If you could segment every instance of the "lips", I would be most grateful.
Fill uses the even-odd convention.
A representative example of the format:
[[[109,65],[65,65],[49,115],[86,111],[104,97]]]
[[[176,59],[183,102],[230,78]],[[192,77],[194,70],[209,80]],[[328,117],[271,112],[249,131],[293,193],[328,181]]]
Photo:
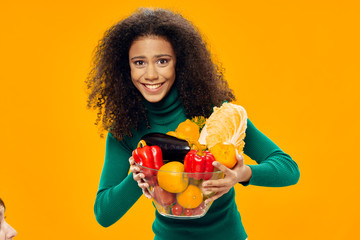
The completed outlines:
[[[163,84],[164,83],[161,83],[157,84],[143,84],[145,87],[151,90],[154,90],[162,86]]]

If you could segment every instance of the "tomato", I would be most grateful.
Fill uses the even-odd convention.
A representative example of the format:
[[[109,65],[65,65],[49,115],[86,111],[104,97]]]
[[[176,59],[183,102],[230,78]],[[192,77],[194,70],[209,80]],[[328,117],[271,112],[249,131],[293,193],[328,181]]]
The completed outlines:
[[[203,202],[196,208],[192,209],[193,213],[192,211],[193,215],[200,215],[204,213],[206,207],[204,202]]]
[[[193,214],[193,209],[185,209],[184,211],[184,215],[187,216],[192,216]]]
[[[172,214],[178,216],[180,216],[181,215],[183,211],[183,207],[177,203],[172,207]]]

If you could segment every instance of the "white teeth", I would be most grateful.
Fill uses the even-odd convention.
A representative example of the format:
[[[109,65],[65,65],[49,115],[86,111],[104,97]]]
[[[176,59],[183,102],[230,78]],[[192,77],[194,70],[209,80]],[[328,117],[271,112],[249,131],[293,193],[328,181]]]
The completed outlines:
[[[150,89],[155,89],[160,87],[162,85],[160,84],[155,84],[151,85],[145,84],[146,87]]]

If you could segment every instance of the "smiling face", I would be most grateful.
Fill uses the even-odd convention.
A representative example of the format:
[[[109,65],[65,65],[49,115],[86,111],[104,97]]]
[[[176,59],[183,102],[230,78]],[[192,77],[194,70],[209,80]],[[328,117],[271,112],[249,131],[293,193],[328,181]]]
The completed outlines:
[[[10,240],[17,235],[17,233],[5,220],[5,215],[4,217],[5,211],[5,210],[4,206],[0,205],[0,240]]]
[[[169,41],[162,37],[154,36],[148,36],[146,37],[140,37],[133,42],[129,50],[129,61],[131,72],[131,78],[133,83],[147,101],[154,103],[162,100],[170,90],[175,80],[175,75],[176,57],[173,49]]]

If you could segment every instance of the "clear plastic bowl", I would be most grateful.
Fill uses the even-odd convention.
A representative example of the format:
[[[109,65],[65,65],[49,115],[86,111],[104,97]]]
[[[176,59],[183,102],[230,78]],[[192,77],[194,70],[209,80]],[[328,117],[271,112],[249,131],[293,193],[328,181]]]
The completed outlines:
[[[197,173],[190,173],[174,171],[166,171],[153,169],[142,166],[137,163],[134,163],[140,168],[140,172],[145,174],[145,180],[149,185],[148,190],[152,197],[152,200],[158,212],[162,215],[166,217],[180,219],[192,219],[199,218],[205,215],[212,204],[212,201],[205,205],[205,200],[209,198],[215,194],[215,192],[210,192],[202,188],[203,181],[209,180],[220,179],[224,177],[224,174],[220,171]]]

